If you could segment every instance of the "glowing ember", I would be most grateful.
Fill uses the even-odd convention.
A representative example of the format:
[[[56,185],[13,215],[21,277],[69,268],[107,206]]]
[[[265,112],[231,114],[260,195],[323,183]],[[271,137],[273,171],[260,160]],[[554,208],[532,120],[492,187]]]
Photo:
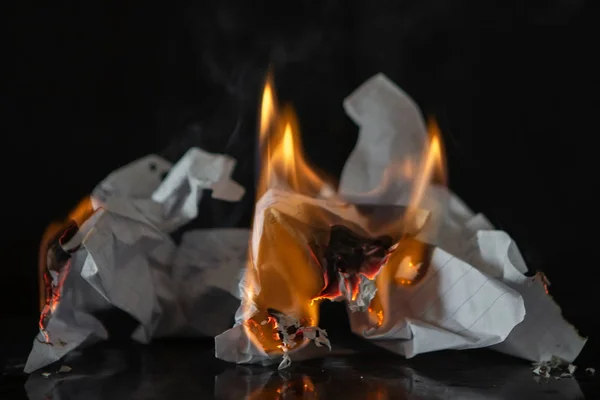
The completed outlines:
[[[62,223],[53,223],[46,230],[41,241],[39,262],[40,284],[40,304],[41,312],[39,322],[39,327],[46,343],[50,344],[50,338],[47,331],[49,319],[60,303],[64,283],[69,273],[70,267],[70,254],[78,250],[78,245],[64,250],[67,244],[77,232],[79,227],[94,211],[89,197],[81,201],[78,205],[69,215],[66,221]]]
[[[47,267],[44,271],[42,276],[44,288],[44,304],[40,315],[39,326],[45,342],[50,344],[50,339],[46,329],[49,319],[60,303],[63,286],[70,269],[70,254],[63,250],[62,246],[71,238],[74,236],[78,229],[75,222],[71,221],[67,228],[62,232],[58,238],[48,245],[47,258]]]
[[[405,256],[400,263],[398,267],[394,277],[396,282],[405,285],[410,285],[418,274],[421,267],[422,263],[417,264],[413,263],[411,256]]]
[[[546,275],[542,272],[537,272],[533,278],[533,280],[539,280],[542,282],[544,289],[545,293],[549,295],[549,290],[550,282]]]
[[[370,313],[376,317],[377,321],[377,325],[378,327],[382,325],[384,319],[383,310],[375,311],[373,308],[369,307],[368,309],[369,313]]]

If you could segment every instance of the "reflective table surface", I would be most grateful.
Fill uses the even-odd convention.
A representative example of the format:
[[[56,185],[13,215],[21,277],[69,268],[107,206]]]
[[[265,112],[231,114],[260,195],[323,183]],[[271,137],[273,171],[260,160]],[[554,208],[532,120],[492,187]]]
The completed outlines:
[[[28,376],[21,372],[24,359],[14,358],[8,361],[3,369],[0,399],[56,400],[75,399],[97,400],[138,399],[419,399],[559,399],[598,398],[597,377],[590,377],[581,367],[574,378],[552,379],[547,380],[536,377],[528,363],[486,350],[464,351],[448,351],[422,355],[410,360],[376,350],[362,349],[360,353],[347,355],[331,355],[325,358],[293,363],[289,369],[278,371],[275,366],[271,367],[234,365],[215,359],[211,341],[189,340],[170,340],[141,345],[129,342],[105,343],[88,348],[62,361]],[[71,368],[70,372],[57,373],[58,369],[65,365]],[[43,377],[44,371],[51,374]]]

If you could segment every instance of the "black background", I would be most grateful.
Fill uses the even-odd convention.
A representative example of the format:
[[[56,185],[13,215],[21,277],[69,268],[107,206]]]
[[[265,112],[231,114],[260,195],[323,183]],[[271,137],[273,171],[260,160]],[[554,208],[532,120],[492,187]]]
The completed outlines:
[[[176,160],[191,144],[233,155],[239,160],[236,178],[249,188],[255,171],[254,151],[257,105],[265,70],[272,63],[281,99],[292,101],[298,112],[306,151],[315,164],[337,175],[356,140],[356,128],[342,112],[342,99],[373,74],[383,72],[414,98],[426,114],[437,115],[447,147],[450,187],[472,207],[515,238],[531,269],[548,273],[553,297],[557,298],[568,318],[586,334],[594,329],[599,303],[596,274],[598,266],[597,167],[597,38],[598,14],[584,1],[440,1],[426,0],[365,2],[353,1],[220,1],[168,3],[100,1],[34,4],[20,1],[10,20],[11,50],[3,61],[11,70],[8,79],[9,108],[4,124],[2,207],[5,236],[2,241],[0,312],[32,328],[27,343],[35,335],[37,307],[37,249],[42,232],[49,222],[66,217],[67,212],[112,170],[152,151]],[[250,189],[243,203],[233,210],[222,204],[202,204],[213,211],[198,225],[249,225],[253,195]]]

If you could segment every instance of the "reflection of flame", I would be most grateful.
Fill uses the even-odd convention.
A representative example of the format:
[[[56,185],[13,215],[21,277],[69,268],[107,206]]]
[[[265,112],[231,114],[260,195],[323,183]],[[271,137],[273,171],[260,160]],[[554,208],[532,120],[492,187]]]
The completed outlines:
[[[326,378],[317,378],[316,382],[307,374],[292,373],[286,377],[274,375],[264,384],[258,383],[259,387],[253,388],[250,380],[246,380],[248,387],[245,398],[251,400],[317,399],[322,398],[329,398],[352,399],[359,398],[367,400],[382,400],[412,398],[413,383],[407,372],[402,370],[391,379],[382,378],[368,373],[369,365],[360,369],[350,368],[326,370],[321,370]],[[227,391],[223,391],[224,396]]]
[[[247,396],[247,398],[252,400],[265,399],[282,400],[287,398],[304,399],[316,399],[319,397],[312,379],[306,375],[302,375],[299,377],[294,376],[292,379],[286,379],[282,380],[281,384],[273,385],[269,384],[254,391]]]

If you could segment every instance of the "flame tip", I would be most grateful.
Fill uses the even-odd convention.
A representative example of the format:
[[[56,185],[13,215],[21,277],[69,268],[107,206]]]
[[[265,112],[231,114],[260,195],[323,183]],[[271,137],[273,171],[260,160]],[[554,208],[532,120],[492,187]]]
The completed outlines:
[[[327,185],[325,180],[320,175],[307,161],[303,153],[299,126],[296,114],[292,105],[288,104],[279,105],[275,94],[272,73],[269,69],[266,75],[260,112],[260,125],[259,136],[261,153],[260,157],[262,165],[260,175],[259,186],[256,193],[259,198],[269,189],[283,185],[294,192],[311,196],[320,194]]]

